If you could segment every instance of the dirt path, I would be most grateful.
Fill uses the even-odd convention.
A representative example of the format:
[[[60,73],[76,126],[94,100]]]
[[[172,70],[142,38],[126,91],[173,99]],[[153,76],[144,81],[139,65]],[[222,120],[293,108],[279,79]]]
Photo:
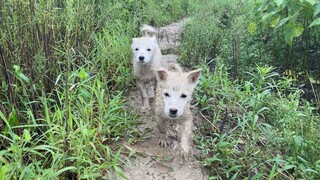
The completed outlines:
[[[123,170],[124,175],[130,180],[198,180],[207,179],[204,174],[198,163],[193,156],[186,162],[171,150],[166,148],[161,148],[158,144],[159,131],[157,130],[153,110],[147,114],[141,115],[140,120],[141,124],[137,127],[143,132],[147,132],[151,131],[146,139],[134,145],[123,145],[126,150],[136,152],[129,158],[128,158]],[[173,23],[159,29],[160,34],[159,38],[160,44],[162,50],[175,49],[180,43],[180,36],[182,23],[183,23],[187,20],[185,19],[177,23]],[[134,111],[139,111],[139,107],[141,106],[141,99],[137,90],[130,93],[127,97],[127,101],[131,110]],[[177,57],[176,55],[172,54],[164,56],[170,61],[176,61]],[[149,91],[152,92],[151,86]],[[153,105],[152,101],[151,107]],[[151,92],[150,96],[152,96]]]

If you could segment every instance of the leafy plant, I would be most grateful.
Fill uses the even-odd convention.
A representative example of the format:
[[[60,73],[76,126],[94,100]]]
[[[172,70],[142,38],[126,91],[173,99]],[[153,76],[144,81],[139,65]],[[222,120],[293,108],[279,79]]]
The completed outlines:
[[[293,38],[298,37],[303,33],[304,29],[303,25],[298,22],[298,19],[302,17],[308,22],[312,22],[306,27],[310,28],[320,25],[319,23],[320,19],[319,19],[318,15],[320,11],[320,3],[313,0],[276,0],[272,1],[258,2],[262,4],[261,5],[258,12],[261,12],[261,18],[262,22],[269,23],[270,27],[277,29],[284,27],[284,32],[283,32],[285,40],[292,48]]]
[[[196,141],[198,147],[201,151],[199,157],[204,167],[208,168],[212,179],[239,178],[249,177],[254,179],[267,178],[317,178],[319,174],[316,169],[317,159],[317,147],[310,144],[317,144],[318,140],[314,139],[317,135],[313,128],[319,126],[319,122],[315,123],[315,119],[318,115],[312,113],[313,108],[306,102],[300,101],[299,90],[281,87],[287,79],[282,79],[274,80],[279,75],[270,67],[261,67],[257,66],[255,72],[249,73],[251,77],[249,81],[244,81],[241,86],[234,82],[228,80],[228,75],[224,66],[218,63],[218,66],[213,74],[206,69],[197,92],[196,98],[207,121],[198,131]],[[206,101],[201,101],[202,97],[205,97]],[[312,147],[310,152],[308,147]]]
[[[100,1],[69,0],[65,1],[56,0],[42,1],[25,1],[14,0],[0,2],[0,42],[1,85],[0,90],[0,143],[0,179],[87,179],[108,178],[115,172],[124,178],[119,166],[122,162],[120,157],[121,149],[116,142],[124,140],[134,141],[138,131],[135,126],[138,122],[138,116],[129,112],[123,95],[133,80],[131,64],[132,55],[130,45],[132,37],[140,35],[139,29],[142,24],[150,24],[157,26],[177,20],[188,13],[190,1],[146,1],[142,0]]]

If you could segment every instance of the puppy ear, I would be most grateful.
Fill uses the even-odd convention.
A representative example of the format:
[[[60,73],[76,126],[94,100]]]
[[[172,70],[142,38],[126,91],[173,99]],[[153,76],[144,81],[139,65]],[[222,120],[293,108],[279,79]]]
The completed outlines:
[[[183,71],[181,67],[176,63],[169,63],[168,66],[168,70],[174,72],[178,72],[182,73]]]
[[[201,69],[196,69],[198,70],[194,70],[188,73],[188,77],[187,75],[189,83],[192,84],[196,85],[198,83],[201,73]]]
[[[137,42],[139,38],[132,38],[132,44],[136,43]]]
[[[166,70],[162,69],[158,69],[154,71],[156,71],[157,80],[160,81],[165,81],[167,78],[168,74]]]
[[[137,40],[137,38],[132,38],[132,41],[131,48],[133,48],[135,43]]]
[[[155,35],[154,34],[151,38],[152,41],[157,42],[157,39]]]

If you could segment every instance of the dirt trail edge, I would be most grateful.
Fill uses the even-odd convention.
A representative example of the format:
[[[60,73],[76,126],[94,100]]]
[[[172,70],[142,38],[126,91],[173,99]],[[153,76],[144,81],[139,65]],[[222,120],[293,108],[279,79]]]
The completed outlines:
[[[137,127],[143,132],[150,132],[148,137],[143,141],[133,145],[127,145],[123,144],[123,148],[129,152],[136,152],[129,158],[126,157],[127,160],[122,168],[124,175],[130,180],[198,180],[207,179],[199,164],[192,155],[187,162],[178,156],[174,151],[167,148],[161,148],[158,144],[159,131],[156,127],[156,122],[154,116],[153,109],[148,113],[140,116],[140,120],[141,124]],[[159,41],[162,50],[169,50],[177,48],[180,43],[181,26],[188,20],[184,18],[181,22],[173,23],[167,26],[159,28]],[[126,98],[127,98],[128,105],[131,111],[139,111],[139,107],[141,106],[141,98],[138,91],[135,89],[131,91]],[[177,56],[173,54],[164,55],[164,58],[173,62],[177,60]],[[194,111],[194,121],[199,120],[198,113]],[[150,88],[150,96],[153,96],[151,86]],[[116,179],[124,179],[119,177]],[[153,106],[153,101],[150,105]]]

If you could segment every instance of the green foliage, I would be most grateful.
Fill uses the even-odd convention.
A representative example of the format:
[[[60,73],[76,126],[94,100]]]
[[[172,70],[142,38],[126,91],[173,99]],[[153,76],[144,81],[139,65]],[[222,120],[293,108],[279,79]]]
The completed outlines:
[[[302,33],[304,29],[302,26],[302,25],[290,23],[286,25],[284,29],[284,38],[287,43],[292,47],[293,38],[295,37],[299,37]]]
[[[306,102],[300,99],[299,90],[282,86],[287,79],[274,80],[279,75],[270,67],[256,67],[256,70],[250,74],[250,80],[244,82],[240,85],[230,81],[224,65],[217,65],[214,75],[206,68],[197,91],[196,98],[201,108],[202,113],[207,116],[209,122],[200,127],[200,130],[197,135],[197,146],[201,151],[200,158],[203,164],[209,171],[212,179],[237,179],[247,177],[254,179],[260,179],[264,177],[275,178],[308,178],[315,179],[319,178],[319,174],[317,170],[319,153],[319,147],[316,145],[320,142],[317,138],[320,134],[314,130],[320,127],[319,116],[313,113],[313,108]]]
[[[201,152],[197,155],[203,165],[207,169],[212,179],[315,179],[319,178],[319,141],[316,137],[320,135],[316,130],[320,126],[318,110],[314,104],[319,100],[309,101],[301,97],[308,97],[311,88],[312,96],[319,96],[313,86],[318,86],[314,80],[310,84],[310,76],[319,78],[318,64],[317,60],[319,52],[318,46],[319,26],[315,25],[317,23],[319,2],[315,1],[292,1],[282,0],[268,1],[252,0],[225,4],[220,1],[212,1],[199,9],[199,13],[191,17],[190,23],[185,26],[185,30],[180,49],[181,55],[181,62],[188,65],[201,65],[204,71],[195,96],[202,113],[206,120],[198,129],[195,140],[198,148]],[[203,24],[207,25],[210,32],[205,34],[203,39],[194,37],[203,31]],[[202,19],[212,19],[212,26],[207,21],[203,22]],[[308,87],[301,89],[300,84]],[[214,50],[214,54],[206,49]],[[304,75],[304,71],[311,75]],[[203,11],[206,7],[212,7]],[[195,21],[196,17],[202,17]],[[309,80],[303,80],[306,76]]]
[[[211,1],[209,0],[200,2],[206,5],[196,6],[194,8],[197,13],[193,15],[183,29],[184,29],[182,36],[181,43],[179,49],[181,57],[180,58],[181,62],[187,65],[197,65],[207,61],[209,62],[216,57],[216,55],[220,53],[220,46],[225,35],[228,29],[230,29],[230,23],[229,18],[235,16],[234,10],[238,9],[242,5],[241,2],[234,3],[233,1]]]
[[[58,100],[51,99],[43,94],[40,100],[40,105],[44,107],[43,112],[45,116],[23,126],[11,126],[17,129],[23,129],[22,137],[14,133],[10,125],[7,133],[2,135],[3,143],[8,143],[8,148],[1,151],[0,156],[6,160],[5,166],[8,170],[5,177],[23,177],[27,179],[44,178],[51,178],[55,179],[59,177],[65,172],[71,172],[82,178],[94,178],[101,177],[104,171],[111,168],[116,168],[120,164],[116,160],[119,155],[115,155],[110,148],[111,142],[117,141],[128,134],[134,135],[135,130],[133,125],[137,123],[137,118],[126,111],[121,93],[107,97],[105,86],[102,86],[98,77],[94,77],[81,81],[74,89],[70,88],[68,94],[70,102],[66,108],[66,91],[57,92]],[[80,73],[70,77],[71,78],[77,78]],[[69,118],[65,119],[68,113]]]
[[[138,122],[137,116],[128,112],[123,95],[133,80],[131,66],[132,53],[130,47],[132,37],[140,35],[139,29],[142,23],[158,26],[177,20],[186,15],[190,10],[191,1],[187,0],[162,1],[128,0],[115,1],[73,0],[26,1],[12,0],[0,2],[0,11],[0,56],[1,71],[0,78],[1,85],[0,90],[0,140],[0,179],[88,179],[111,178],[114,172],[124,177],[118,166],[123,163],[120,157],[121,150],[115,142],[127,140],[133,142],[138,131],[135,126]]]
[[[264,1],[266,2],[261,1],[259,11],[260,9],[260,14],[262,18],[262,22],[267,24],[269,23],[271,27],[277,29],[285,25],[284,33],[285,41],[292,47],[293,38],[300,36],[304,30],[303,26],[300,24],[299,19],[303,17],[306,22],[312,22],[307,27],[319,26],[317,15],[318,16],[320,3],[312,0],[276,0],[272,1]]]
[[[213,11],[218,8],[219,8],[217,4],[211,1],[207,1],[204,3],[208,5],[202,6],[198,9],[199,13],[195,14],[188,22],[184,28],[182,36],[182,40],[180,48],[181,60],[184,64],[193,65],[199,64],[202,60],[206,58],[210,58],[214,57],[216,52],[215,47],[215,43],[216,45],[218,38],[218,34],[222,31],[217,27],[218,21],[217,14],[214,16],[208,16],[207,13]]]
[[[195,95],[196,100],[207,123],[203,123],[196,132],[195,144],[200,151],[198,158],[207,169],[211,179],[319,179],[320,166],[319,141],[319,116],[313,102],[301,99],[302,91],[293,86],[293,81],[276,72],[283,69],[293,72],[307,71],[311,77],[320,77],[319,63],[313,66],[319,50],[319,21],[320,3],[313,0],[234,1],[144,0],[97,1],[72,0],[25,1],[12,0],[1,2],[0,11],[0,54],[1,72],[0,79],[0,133],[0,179],[93,179],[110,178],[115,173],[124,178],[119,166],[122,164],[121,149],[117,144],[121,141],[134,142],[146,136],[134,127],[138,122],[137,115],[128,112],[124,98],[125,89],[130,88],[132,81],[131,63],[132,55],[130,50],[131,38],[140,35],[139,28],[142,24],[160,26],[190,15],[190,21],[185,25],[180,48],[180,60],[184,65],[201,66],[204,72]],[[313,91],[316,97],[318,92]]]
[[[319,2],[314,3],[306,1],[299,3],[296,1],[255,1],[239,1],[231,3],[226,2],[214,1],[206,2],[206,6],[197,8],[199,13],[191,17],[190,23],[185,26],[185,31],[183,35],[180,50],[181,55],[180,60],[185,64],[195,65],[202,62],[206,63],[211,62],[210,67],[214,67],[215,58],[220,55],[234,78],[247,78],[246,72],[254,70],[256,64],[261,66],[268,64],[277,67],[277,71],[282,74],[286,70],[293,70],[300,74],[305,72],[315,79],[319,79],[320,75],[318,68],[320,64],[316,60],[319,55],[318,43],[319,35],[319,26],[314,26],[310,27],[311,22],[317,23]],[[306,84],[308,82],[301,82]]]

